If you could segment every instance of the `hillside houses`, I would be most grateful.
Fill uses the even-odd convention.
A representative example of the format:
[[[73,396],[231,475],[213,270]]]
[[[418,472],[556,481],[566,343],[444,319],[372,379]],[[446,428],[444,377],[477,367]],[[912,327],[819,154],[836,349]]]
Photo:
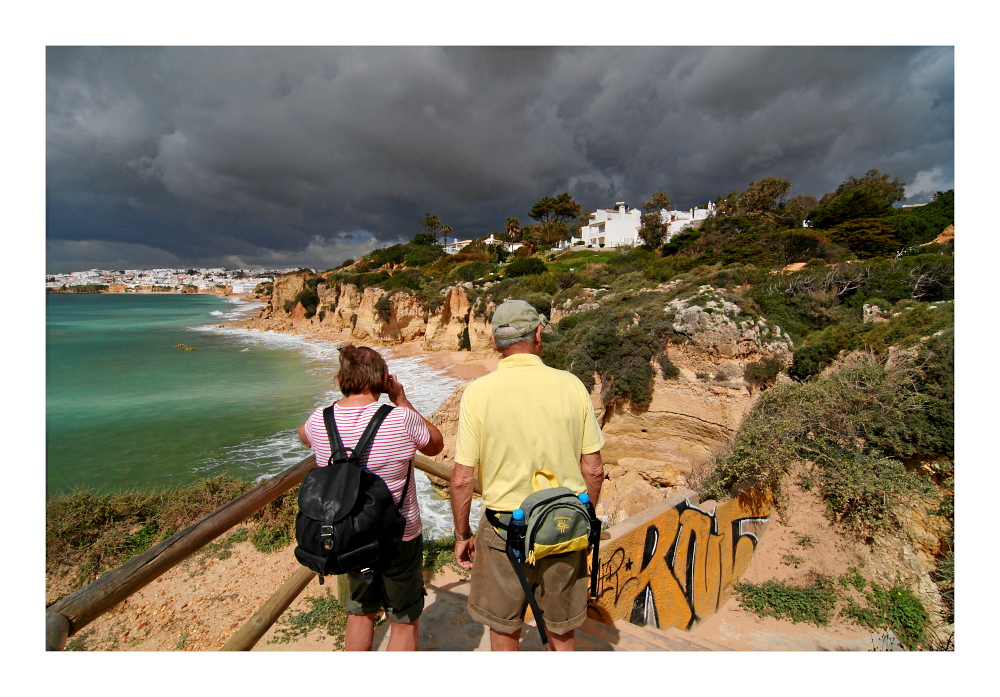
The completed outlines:
[[[520,243],[509,243],[502,240],[498,239],[491,233],[489,237],[481,240],[484,244],[501,245],[509,252],[515,252],[523,245]],[[472,243],[475,240],[459,240],[456,238],[453,242],[446,244],[441,248],[448,254],[454,254],[458,253],[466,246]]]
[[[591,247],[637,246],[642,242],[638,235],[641,224],[641,210],[629,207],[625,202],[616,202],[614,209],[600,209],[591,214],[591,222],[581,228],[575,239],[563,243],[561,247],[580,245]],[[667,240],[688,227],[696,228],[715,211],[715,203],[709,202],[705,208],[693,208],[685,211],[660,209],[661,219],[668,225]]]

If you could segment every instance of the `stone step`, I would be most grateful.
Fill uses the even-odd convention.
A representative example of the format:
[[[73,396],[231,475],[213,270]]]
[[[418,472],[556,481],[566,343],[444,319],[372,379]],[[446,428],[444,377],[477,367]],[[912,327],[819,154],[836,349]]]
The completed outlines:
[[[419,646],[421,651],[488,651],[490,647],[488,630],[469,616],[466,610],[469,587],[468,582],[455,582],[440,586],[428,585],[424,612],[421,617],[419,632]],[[680,630],[673,628],[663,630],[637,626],[621,620],[607,624],[588,618],[576,633],[577,650],[584,651],[726,651],[730,649],[701,638],[693,637]],[[533,619],[529,617],[521,634],[520,651],[544,650]],[[389,623],[385,622],[376,629],[374,641],[376,650],[384,651],[387,647]]]

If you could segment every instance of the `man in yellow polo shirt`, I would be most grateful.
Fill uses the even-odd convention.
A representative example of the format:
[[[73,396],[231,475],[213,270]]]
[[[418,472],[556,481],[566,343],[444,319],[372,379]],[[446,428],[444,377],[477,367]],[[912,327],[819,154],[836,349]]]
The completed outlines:
[[[477,467],[485,508],[504,514],[516,509],[533,490],[531,479],[536,469],[555,473],[559,485],[580,493],[587,492],[596,506],[603,480],[603,464],[600,452],[604,442],[586,387],[573,374],[546,366],[540,358],[544,327],[536,310],[523,300],[512,300],[499,305],[492,319],[492,343],[502,356],[496,371],[472,382],[466,389],[461,402],[456,454],[451,483],[451,502],[456,537],[455,554],[461,567],[473,569],[468,609],[471,617],[490,627],[491,650],[517,650],[527,599],[504,551],[505,544],[484,515],[474,538],[468,522],[475,474]],[[547,557],[523,568],[543,613],[552,650],[574,650],[574,630],[585,620],[588,588],[587,550]]]

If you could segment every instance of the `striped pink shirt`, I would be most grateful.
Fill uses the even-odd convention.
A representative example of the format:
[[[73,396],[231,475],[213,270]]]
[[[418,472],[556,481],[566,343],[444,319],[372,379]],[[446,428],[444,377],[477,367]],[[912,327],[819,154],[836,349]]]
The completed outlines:
[[[402,407],[395,407],[386,417],[375,436],[368,454],[367,467],[384,480],[397,503],[402,493],[409,464],[417,449],[425,446],[430,441],[430,434],[423,420],[412,410]],[[334,404],[334,419],[345,448],[354,448],[372,417],[381,405],[380,401],[358,407],[341,407],[338,402]],[[323,407],[318,407],[306,422],[305,430],[319,466],[327,466],[331,451],[323,417]],[[415,480],[411,477],[407,498],[400,511],[407,521],[402,540],[415,539],[422,531]]]

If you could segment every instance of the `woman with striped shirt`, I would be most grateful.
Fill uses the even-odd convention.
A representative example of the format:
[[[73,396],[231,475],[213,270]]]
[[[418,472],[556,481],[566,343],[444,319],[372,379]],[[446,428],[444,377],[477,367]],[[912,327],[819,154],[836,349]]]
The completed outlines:
[[[376,614],[384,609],[390,622],[389,650],[417,650],[418,620],[425,602],[422,574],[422,531],[415,485],[412,473],[408,489],[406,485],[410,461],[417,450],[428,456],[437,455],[443,448],[443,439],[439,430],[413,408],[395,375],[390,375],[384,359],[373,349],[360,346],[340,347],[340,368],[337,379],[343,398],[333,404],[333,416],[345,448],[354,448],[379,405],[378,399],[384,391],[396,407],[386,417],[373,440],[367,460],[367,468],[384,480],[397,503],[406,487],[408,494],[400,510],[407,523],[395,557],[369,586],[359,574],[348,573],[350,597],[346,605],[349,615],[345,637],[345,650],[372,650]],[[331,450],[322,414],[324,407],[318,407],[299,429],[300,440],[314,451],[318,466],[327,466]]]

